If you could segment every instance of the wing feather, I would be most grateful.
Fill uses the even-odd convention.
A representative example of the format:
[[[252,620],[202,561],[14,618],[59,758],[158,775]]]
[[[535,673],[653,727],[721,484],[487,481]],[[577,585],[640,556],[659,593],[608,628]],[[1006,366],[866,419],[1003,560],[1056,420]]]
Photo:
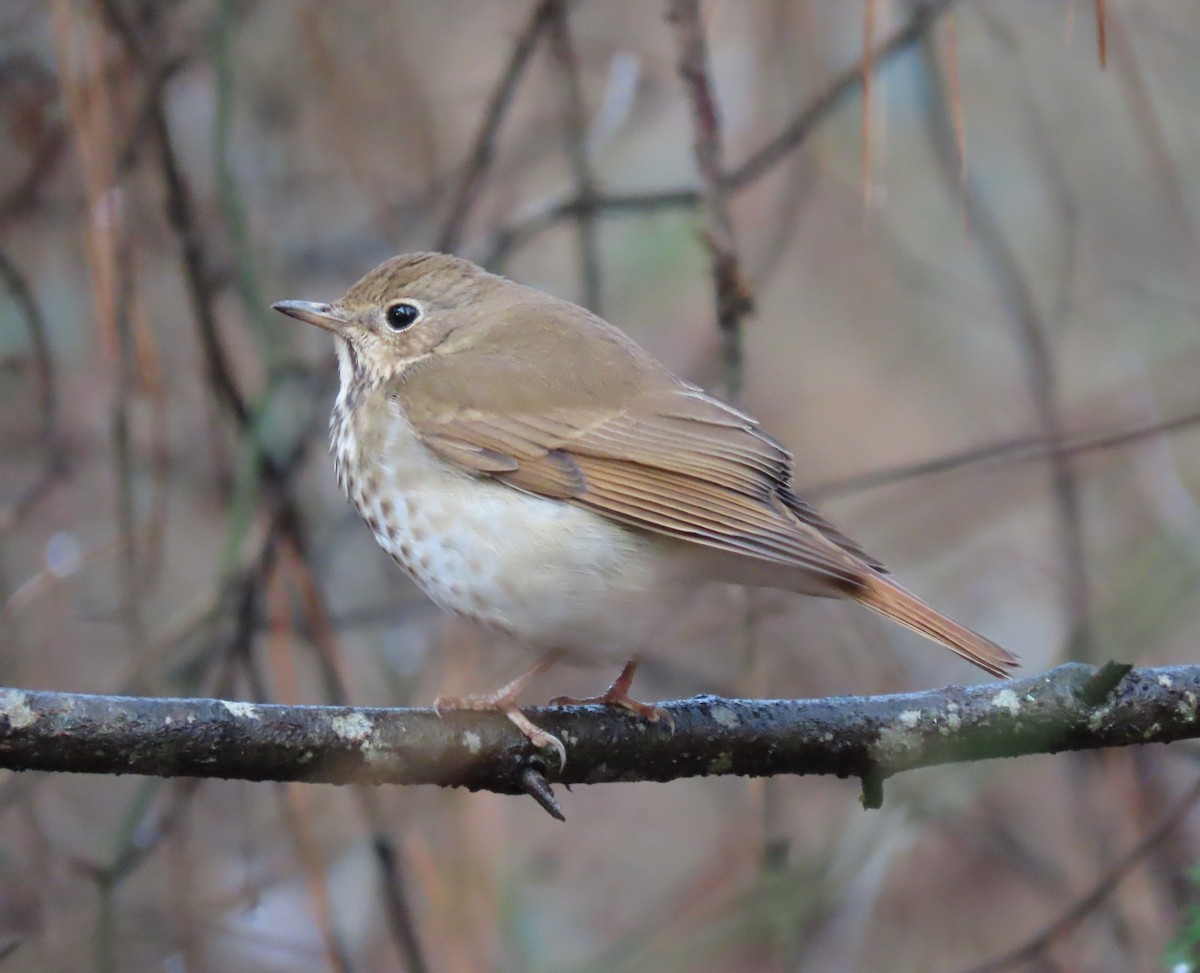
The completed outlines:
[[[618,369],[607,358],[587,359],[596,346],[581,342],[573,356],[561,344],[579,339],[575,333],[545,332],[562,366],[547,375],[529,330],[506,342],[503,329],[483,336],[480,345],[429,358],[394,381],[386,392],[399,400],[418,437],[443,459],[475,474],[493,477],[518,489],[575,503],[622,522],[738,555],[823,574],[835,585],[860,584],[863,571],[878,563],[793,495],[793,460],[788,450],[760,430],[751,416],[674,377],[614,329],[605,330],[605,354],[622,360]],[[464,385],[463,374],[487,374],[490,368],[498,380]],[[462,358],[479,355],[473,366]],[[611,328],[594,318],[596,328]]]
[[[590,487],[579,503],[640,526],[682,536],[711,547],[822,573],[837,581],[856,585],[862,572],[841,550],[761,501],[716,490],[711,485],[686,476],[585,457],[578,461]]]

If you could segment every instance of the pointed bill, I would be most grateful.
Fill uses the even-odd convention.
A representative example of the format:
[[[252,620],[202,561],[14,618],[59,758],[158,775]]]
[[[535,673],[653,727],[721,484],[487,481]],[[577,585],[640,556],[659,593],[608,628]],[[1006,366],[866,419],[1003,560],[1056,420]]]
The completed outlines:
[[[314,302],[295,300],[289,300],[273,303],[271,308],[287,315],[337,334],[344,333],[347,323],[332,305]]]

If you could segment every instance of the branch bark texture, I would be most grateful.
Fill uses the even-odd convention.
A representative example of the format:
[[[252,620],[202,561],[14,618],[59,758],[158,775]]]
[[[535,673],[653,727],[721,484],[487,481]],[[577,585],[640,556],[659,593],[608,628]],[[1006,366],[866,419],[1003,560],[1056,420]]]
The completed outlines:
[[[574,784],[722,775],[831,774],[863,778],[869,805],[880,781],[903,770],[949,762],[1174,741],[1199,736],[1200,666],[1140,669],[1069,664],[1017,681],[899,695],[798,700],[742,700],[705,696],[662,704],[674,717],[675,729],[595,706],[530,709],[530,717],[563,740],[569,753],[565,767],[535,751],[502,715],[453,711],[440,717],[429,709],[359,709],[342,707],[266,705],[208,699],[136,698],[0,689],[0,767],[19,770],[345,783],[435,784],[510,793],[526,792],[531,769],[551,781]]]

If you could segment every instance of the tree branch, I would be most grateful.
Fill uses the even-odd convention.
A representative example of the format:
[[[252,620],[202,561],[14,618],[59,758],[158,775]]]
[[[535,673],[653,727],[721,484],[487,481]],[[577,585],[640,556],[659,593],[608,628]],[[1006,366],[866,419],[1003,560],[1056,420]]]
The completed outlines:
[[[563,769],[545,760],[500,713],[447,712],[441,719],[430,709],[365,709],[254,704],[207,699],[153,699],[0,689],[0,767],[21,770],[347,783],[435,784],[510,793],[531,792],[528,770],[565,784],[671,779],[713,775],[833,774],[864,779],[868,796],[883,780],[901,771],[949,762],[1174,741],[1199,737],[1200,665],[1134,670],[1114,664],[1101,668],[1073,663],[1020,680],[899,695],[798,700],[739,700],[705,696],[662,704],[674,718],[675,730],[595,706],[531,709],[531,718],[565,741],[569,757]]]
[[[951,115],[939,93],[945,88],[938,54],[926,33],[922,42],[923,63],[935,96],[928,99],[926,116],[931,140],[947,191],[961,199],[982,271],[990,277],[1003,307],[1007,310],[1015,326],[1015,335],[1025,368],[1025,379],[1033,413],[1044,440],[1058,443],[1065,435],[1056,349],[1051,332],[1039,306],[1030,277],[988,197],[969,176],[962,175],[957,154],[957,140]],[[1070,455],[1052,450],[1046,457],[1056,512],[1056,531],[1063,578],[1062,587],[1073,655],[1087,657],[1091,641],[1089,622],[1090,602],[1081,490]]]
[[[728,172],[725,177],[728,188],[736,192],[755,182],[787,157],[789,153],[803,143],[815,128],[834,112],[844,97],[859,89],[865,76],[863,64],[869,64],[876,73],[889,61],[921,40],[939,19],[956,5],[960,0],[930,0],[916,7],[908,21],[892,35],[866,54],[865,58],[843,70],[778,133],[735,168]]]
[[[587,205],[596,195],[597,181],[591,162],[588,141],[588,118],[580,66],[571,32],[567,0],[555,0],[551,8],[550,44],[562,69],[566,99],[565,122],[565,148],[572,173],[577,198],[585,204],[579,210],[576,222],[584,306],[598,315],[603,315],[602,298],[602,269],[599,244],[597,214],[593,207]]]
[[[736,403],[740,397],[743,367],[742,318],[753,309],[753,302],[741,272],[729,202],[730,193],[722,161],[723,150],[720,118],[699,0],[671,0],[668,17],[674,26],[679,50],[678,68],[691,111],[694,153],[703,188],[703,198],[708,219],[707,240],[710,250],[717,326],[722,339],[725,393]]]
[[[952,9],[960,0],[932,0],[917,8],[906,23],[859,61],[843,70],[779,132],[734,168],[719,173],[720,188],[727,195],[739,193],[751,186],[787,158],[839,107],[844,99],[862,86],[865,64],[876,70],[920,41],[941,17]],[[489,240],[470,254],[487,267],[500,270],[512,252],[547,230],[569,219],[581,219],[585,214],[644,213],[665,209],[694,208],[705,201],[705,190],[698,186],[653,191],[605,194],[598,191],[589,197],[576,194],[572,198],[555,200],[492,234]],[[443,233],[441,249],[446,249],[447,236]]]
[[[490,98],[470,155],[454,195],[449,214],[438,236],[436,250],[449,252],[456,250],[481,185],[482,179],[492,162],[500,129],[514,98],[518,83],[524,74],[543,31],[549,25],[554,6],[553,0],[539,0],[532,9],[528,21],[520,34],[512,51],[509,62]]]
[[[1073,902],[1030,939],[1001,955],[970,968],[969,973],[993,973],[1019,967],[1033,960],[1067,935],[1096,910],[1098,906],[1148,854],[1180,825],[1200,800],[1200,783],[1196,783],[1162,818],[1159,823],[1109,868],[1084,896]]]
[[[569,219],[580,219],[585,212],[600,214],[647,214],[664,210],[694,208],[702,203],[702,194],[698,188],[680,188],[608,194],[597,191],[588,199],[574,197],[564,200],[555,200],[509,225],[496,231],[478,249],[468,249],[467,254],[485,266],[499,271],[512,253],[542,233]]]

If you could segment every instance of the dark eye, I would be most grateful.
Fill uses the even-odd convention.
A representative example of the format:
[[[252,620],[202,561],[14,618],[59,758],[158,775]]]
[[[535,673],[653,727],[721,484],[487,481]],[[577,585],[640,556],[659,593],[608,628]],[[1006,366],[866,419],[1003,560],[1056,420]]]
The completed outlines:
[[[389,307],[386,312],[386,321],[390,329],[394,331],[402,331],[414,324],[420,316],[421,311],[416,305],[406,302],[399,302]]]

